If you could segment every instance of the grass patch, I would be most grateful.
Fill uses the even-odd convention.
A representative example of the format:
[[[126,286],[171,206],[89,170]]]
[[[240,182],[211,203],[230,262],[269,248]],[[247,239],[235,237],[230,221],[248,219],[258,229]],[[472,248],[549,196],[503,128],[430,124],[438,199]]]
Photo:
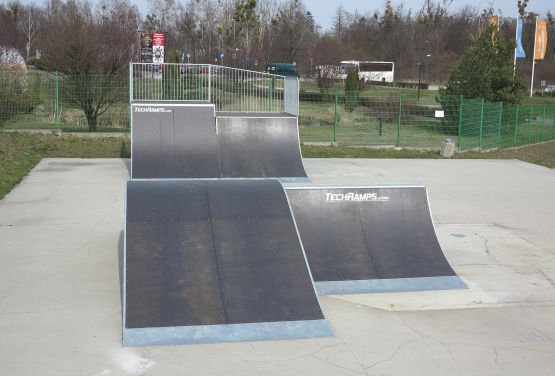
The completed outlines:
[[[439,152],[429,151],[424,151],[404,149],[399,150],[389,149],[377,149],[357,147],[342,147],[322,146],[302,145],[301,147],[303,158],[354,158],[407,159],[429,159],[440,158]]]
[[[130,139],[110,138],[86,139],[73,137],[61,137],[41,135],[34,135],[15,133],[4,133],[0,131],[0,200],[15,186],[19,183],[40,160],[45,157],[102,158],[109,158],[130,157]]]
[[[97,138],[59,137],[47,135],[36,135],[16,133],[0,133],[0,200],[15,186],[19,183],[40,160],[45,157],[90,158],[130,158],[130,140],[118,138]],[[304,158],[378,158],[401,159],[440,159],[439,153],[432,151],[381,149],[302,145],[301,147]],[[463,159],[517,159],[555,169],[555,142],[550,142],[508,150],[487,152],[477,152],[471,151],[457,154],[454,158]]]

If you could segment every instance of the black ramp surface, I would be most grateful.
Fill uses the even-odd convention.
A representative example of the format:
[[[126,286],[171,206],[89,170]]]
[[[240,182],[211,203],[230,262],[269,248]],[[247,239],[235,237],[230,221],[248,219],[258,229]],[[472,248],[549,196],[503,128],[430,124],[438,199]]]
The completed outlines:
[[[317,284],[321,282],[402,279],[428,278],[425,282],[431,287],[442,288],[441,283],[446,283],[445,288],[451,288],[452,284],[459,286],[458,278],[454,280],[450,278],[456,275],[444,255],[436,236],[428,205],[427,195],[425,187],[355,187],[333,188],[318,187],[320,188],[286,188],[314,280]],[[436,277],[449,277],[446,279],[431,279]]]
[[[286,178],[307,178],[304,168],[300,151],[297,118],[286,114],[270,114],[266,113],[240,114],[219,113],[217,117],[218,144],[222,177],[263,177]]]
[[[136,179],[149,178],[202,178],[219,177],[217,142],[214,113],[214,106],[207,104],[136,103],[132,104],[132,178]]]
[[[293,322],[323,322],[323,318],[284,191],[280,183],[274,180],[153,180],[128,182],[127,190],[125,315],[124,342],[130,345],[147,344],[210,342],[242,340],[243,329],[231,325],[234,331],[230,334],[219,329],[222,325],[239,324],[276,323],[282,325]],[[264,326],[253,331],[257,334],[248,333],[247,339],[273,339]],[[153,331],[152,328],[169,328],[167,332]],[[304,335],[310,336],[314,328],[309,325],[307,331]],[[175,332],[183,334],[189,338],[176,337]],[[183,331],[183,327],[191,327],[193,331]],[[276,338],[288,337],[282,334]]]

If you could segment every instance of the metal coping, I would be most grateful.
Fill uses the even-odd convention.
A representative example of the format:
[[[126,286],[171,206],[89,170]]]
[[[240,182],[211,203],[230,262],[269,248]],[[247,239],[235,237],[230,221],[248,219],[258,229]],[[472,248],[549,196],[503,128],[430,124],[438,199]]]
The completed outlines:
[[[319,295],[340,295],[363,294],[382,293],[405,292],[430,291],[443,290],[468,289],[468,287],[460,277],[456,276],[440,276],[438,277],[426,277],[404,278],[386,279],[364,280],[334,281],[316,282],[316,289]]]
[[[317,184],[313,185],[299,186],[290,185],[284,186],[285,190],[311,190],[334,189],[380,189],[411,188],[426,188],[425,185],[412,184],[402,185],[334,185]]]
[[[300,321],[291,321],[237,324],[209,325],[152,328],[130,329],[123,329],[123,346],[146,346],[169,345],[200,344],[252,341],[263,341],[331,337],[335,336],[326,320],[304,320]]]

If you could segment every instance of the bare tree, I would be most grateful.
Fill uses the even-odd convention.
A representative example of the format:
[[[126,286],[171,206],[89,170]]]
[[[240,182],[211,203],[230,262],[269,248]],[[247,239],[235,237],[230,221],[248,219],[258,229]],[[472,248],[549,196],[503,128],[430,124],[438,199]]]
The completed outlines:
[[[26,60],[30,60],[29,59],[31,48],[37,38],[40,27],[40,11],[35,6],[31,5],[24,9],[21,16],[18,21],[18,28],[22,31],[25,36],[26,42],[25,46],[26,54]]]
[[[99,13],[93,12],[88,3],[79,3],[70,0],[61,7],[60,11],[52,15],[47,26],[51,34],[58,36],[44,41],[44,56],[48,67],[63,74],[61,83],[63,98],[66,103],[79,108],[84,112],[90,131],[97,131],[98,117],[104,113],[114,104],[126,100],[123,74],[127,73],[128,65],[135,53],[138,18],[137,9],[124,0],[110,2],[106,9]]]

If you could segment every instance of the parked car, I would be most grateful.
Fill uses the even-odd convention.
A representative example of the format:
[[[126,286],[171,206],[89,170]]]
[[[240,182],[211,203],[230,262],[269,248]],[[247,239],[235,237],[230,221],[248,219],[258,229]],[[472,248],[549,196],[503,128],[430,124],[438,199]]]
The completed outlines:
[[[271,63],[266,66],[266,68],[265,72],[272,74],[284,76],[296,77],[299,78],[300,76],[299,72],[297,70],[295,65],[294,64],[286,63]]]

